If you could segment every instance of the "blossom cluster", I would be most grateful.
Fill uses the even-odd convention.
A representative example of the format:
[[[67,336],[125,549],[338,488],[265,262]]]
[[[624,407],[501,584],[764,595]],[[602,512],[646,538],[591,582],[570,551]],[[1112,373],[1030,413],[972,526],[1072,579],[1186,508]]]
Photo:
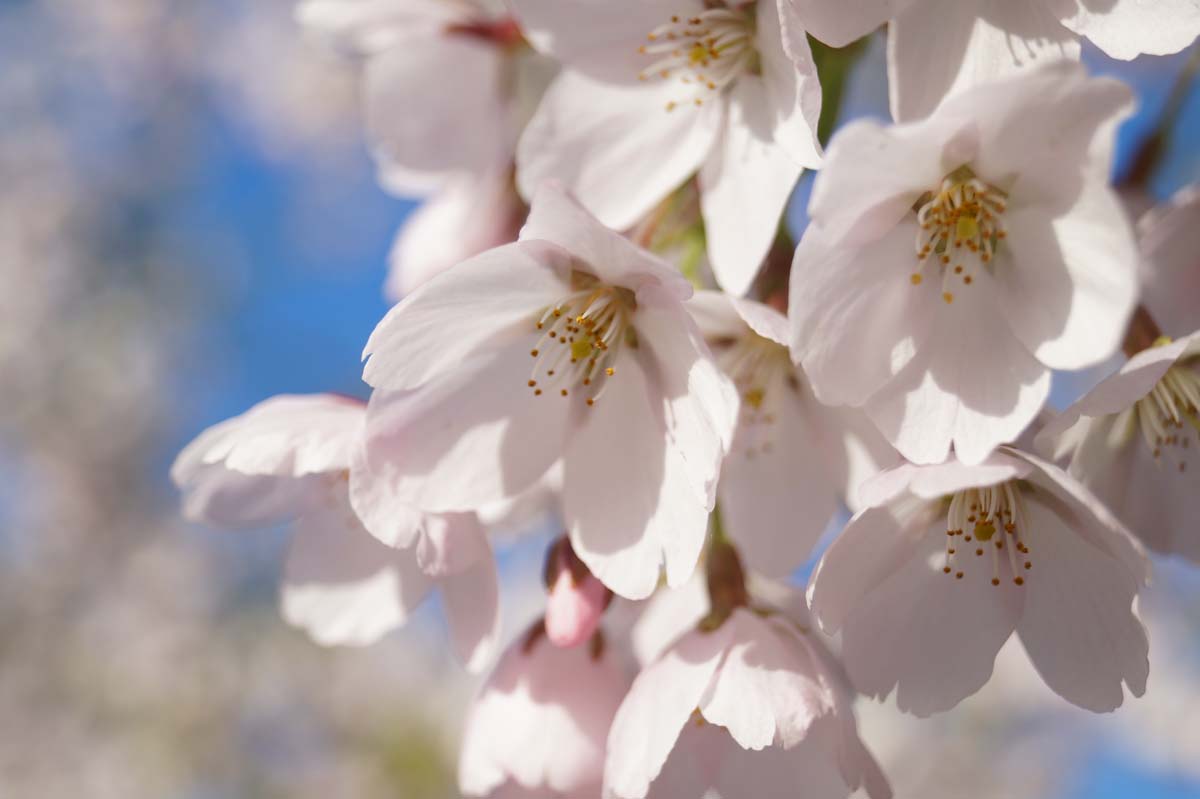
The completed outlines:
[[[428,199],[397,237],[387,291],[397,302],[365,343],[367,403],[332,395],[274,397],[200,435],[173,466],[187,517],[231,528],[293,523],[282,591],[282,614],[322,644],[369,644],[402,624],[430,593],[440,594],[454,651],[469,671],[492,670],[468,713],[459,783],[465,796],[651,797],[829,795],[890,796],[888,782],[856,731],[854,697],[895,695],[900,710],[923,716],[948,710],[988,682],[998,650],[1015,633],[1047,687],[1078,707],[1109,712],[1146,688],[1149,643],[1133,604],[1150,575],[1144,547],[1200,560],[1195,482],[1200,471],[1200,305],[1179,301],[1196,282],[1194,194],[1134,225],[1109,179],[1116,126],[1131,112],[1132,94],[1117,80],[1091,78],[1077,62],[1082,36],[1115,58],[1179,51],[1200,33],[1200,6],[1190,0],[1137,3],[842,0],[512,0],[503,7],[461,0],[305,0],[298,17],[309,30],[362,62],[367,134],[385,189]],[[861,120],[844,125],[824,148],[817,134],[824,94],[809,38],[840,47],[886,24],[892,124]],[[525,530],[547,513],[562,524],[545,557],[545,615],[501,652],[496,530]],[[1129,361],[1061,416],[1046,409],[1052,371],[1101,366],[1123,349]],[[806,229],[794,247],[780,221],[802,171],[817,170]],[[809,557],[843,504],[854,513],[800,592],[783,583]],[[618,603],[638,616],[631,629],[605,614]]]

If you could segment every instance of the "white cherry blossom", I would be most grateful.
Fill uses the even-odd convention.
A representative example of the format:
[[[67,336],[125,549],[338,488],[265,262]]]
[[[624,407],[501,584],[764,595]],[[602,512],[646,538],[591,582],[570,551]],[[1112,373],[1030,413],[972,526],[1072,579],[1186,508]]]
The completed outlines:
[[[1141,302],[1166,335],[1178,337],[1200,328],[1200,243],[1200,185],[1194,184],[1180,190],[1163,206],[1150,210],[1139,219],[1137,227],[1141,252]]]
[[[604,223],[617,229],[629,228],[697,171],[708,248],[717,282],[736,295],[746,293],[776,235],[782,211],[803,168],[817,167],[821,153],[815,135],[822,97],[803,24],[786,3],[770,0],[747,3],[705,3],[700,0],[513,0],[513,8],[532,45],[565,65],[521,137],[517,150],[518,184],[528,197],[545,178],[560,180]]]
[[[519,241],[465,261],[422,286],[392,310],[370,337],[364,380],[379,389],[372,399],[367,444],[370,463],[404,501],[431,512],[465,511],[520,494],[561,460],[563,472],[563,513],[575,552],[601,581],[617,594],[638,599],[652,592],[664,565],[669,583],[679,585],[691,574],[703,542],[721,460],[730,447],[738,406],[735,388],[720,372],[682,303],[693,293],[690,284],[666,264],[603,226],[554,186],[548,186],[537,196]]]
[[[365,405],[336,395],[280,396],[262,402],[244,414],[209,428],[179,454],[171,475],[183,492],[186,517],[227,528],[253,528],[293,522],[294,533],[284,568],[281,609],[288,622],[304,629],[318,644],[366,645],[401,625],[434,587],[440,587],[456,651],[469,668],[480,669],[490,660],[498,632],[497,577],[489,545],[477,520],[470,514],[426,515],[393,506],[389,521],[392,540],[385,543],[370,535],[351,506],[349,486],[361,460]],[[417,544],[421,545],[399,550],[394,544]]]
[[[1086,38],[1111,57],[1128,60],[1142,54],[1165,55],[1185,49],[1200,33],[1200,2],[1192,0],[939,0],[789,0],[815,37],[834,46],[842,46],[888,22],[888,75],[893,117],[901,122],[929,115],[943,98],[964,88],[1054,60],[1080,58],[1080,37]]]
[[[767,305],[713,291],[697,292],[687,304],[721,367],[733,381],[741,396],[741,411],[732,449],[724,461],[718,490],[722,523],[750,567],[768,576],[785,577],[806,560],[844,497],[854,506],[858,484],[898,457],[860,410],[825,406],[814,398],[802,371],[792,364],[788,349],[789,329],[786,317]]]
[[[1167,339],[1133,356],[1124,366],[1048,424],[1039,434],[1038,443],[1050,450],[1055,460],[1070,456],[1068,472],[1095,493],[1146,545],[1158,552],[1179,554],[1200,563],[1200,470],[1200,331],[1173,342]]]
[[[1079,66],[1063,63],[974,88],[949,100],[927,121],[887,127],[872,121],[852,122],[835,137],[813,191],[809,226],[795,255],[791,286],[792,351],[822,402],[863,407],[889,441],[911,462],[938,463],[952,447],[963,462],[978,463],[997,445],[1014,440],[1037,415],[1048,394],[1051,369],[1078,369],[1103,361],[1117,349],[1136,298],[1135,247],[1129,223],[1106,179],[1114,125],[1129,109],[1129,92],[1118,82],[1088,78]]]
[[[922,716],[947,710],[982,687],[990,677],[996,654],[1014,630],[1046,685],[1073,704],[1094,711],[1111,711],[1123,702],[1122,682],[1135,697],[1143,694],[1148,671],[1146,633],[1131,607],[1149,569],[1140,548],[1121,524],[1090,493],[1057,467],[1006,447],[974,467],[952,460],[933,466],[905,465],[879,475],[862,490],[868,507],[856,515],[824,555],[808,586],[812,613],[827,633],[842,632],[842,659],[857,690],[882,699],[895,689],[898,708]]]

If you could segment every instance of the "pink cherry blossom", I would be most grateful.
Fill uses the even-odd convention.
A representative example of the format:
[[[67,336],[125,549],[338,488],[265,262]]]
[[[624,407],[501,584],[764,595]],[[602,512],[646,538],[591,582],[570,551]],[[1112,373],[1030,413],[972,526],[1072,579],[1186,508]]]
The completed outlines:
[[[206,430],[177,457],[171,475],[183,492],[186,517],[229,528],[262,527],[293,521],[295,530],[284,569],[282,608],[284,617],[322,644],[368,645],[402,624],[435,586],[441,589],[455,647],[464,663],[477,671],[490,661],[498,631],[497,580],[491,552],[479,522],[470,514],[427,515],[393,506],[389,521],[390,540],[381,541],[369,533],[351,505],[349,484],[367,482],[356,476],[361,460],[365,407],[359,402],[334,395],[282,396],[266,400],[243,414]]]
[[[732,449],[724,462],[718,491],[723,526],[753,570],[775,577],[785,577],[806,560],[837,509],[840,497],[854,501],[858,484],[897,458],[893,450],[860,410],[825,406],[814,398],[802,371],[792,364],[787,347],[789,332],[787,318],[767,305],[707,290],[690,299],[687,305],[723,369],[741,393],[741,411]]]
[[[1105,380],[1045,427],[1037,441],[1051,451],[1055,460],[1070,456],[1068,472],[1095,493],[1143,542],[1158,552],[1179,554],[1200,563],[1200,535],[1195,524],[1200,515],[1200,415],[1200,331],[1173,342],[1167,341],[1136,354],[1114,375]]]
[[[628,228],[697,172],[708,248],[717,282],[732,293],[745,294],[774,240],[784,207],[802,170],[819,164],[820,152],[815,133],[820,112],[821,93],[803,25],[786,3],[770,0],[747,3],[704,3],[699,0],[618,0],[602,3],[591,0],[512,0],[515,12],[532,45],[565,65],[522,135],[517,151],[518,183],[528,197],[543,179],[558,179],[609,227]]]
[[[1008,447],[972,467],[955,460],[932,466],[905,465],[881,474],[862,489],[867,508],[859,512],[825,553],[809,585],[811,611],[827,634],[842,633],[844,662],[855,686],[863,693],[882,698],[895,689],[898,708],[922,716],[948,710],[988,681],[996,654],[1014,630],[1047,686],[1070,702],[1093,711],[1111,711],[1123,702],[1122,682],[1136,696],[1143,694],[1148,670],[1146,633],[1130,606],[1149,571],[1143,554],[1124,527],[1084,488],[1056,467]]]
[[[887,127],[872,121],[853,122],[835,136],[809,205],[812,221],[796,252],[791,283],[792,350],[821,402],[862,407],[884,435],[907,459],[924,464],[942,462],[951,446],[963,462],[980,463],[995,446],[1015,439],[1034,418],[1047,398],[1051,369],[1077,369],[1103,361],[1119,347],[1136,295],[1134,240],[1121,205],[1106,181],[1114,124],[1129,110],[1129,91],[1114,81],[1088,78],[1079,66],[1064,63],[975,88],[950,99],[928,121]]]
[[[584,646],[562,649],[541,638],[539,625],[511,646],[481,688],[468,711],[459,763],[459,788],[465,796],[516,799],[547,799],[554,796],[575,799],[599,799],[603,769],[605,738],[629,682],[613,652]]]
[[[1080,59],[1080,37],[1085,37],[1111,57],[1128,60],[1142,54],[1166,55],[1186,48],[1200,33],[1200,5],[1193,0],[1105,0],[1020,0],[857,0],[852,4],[836,0],[789,0],[814,37],[835,46],[842,46],[888,22],[888,74],[893,118],[902,122],[931,114],[943,98],[967,87],[1059,59]]]
[[[719,370],[683,305],[692,287],[669,266],[598,223],[556,188],[548,186],[536,199],[520,240],[466,261],[422,286],[390,312],[371,336],[364,379],[378,389],[371,401],[367,446],[370,463],[401,500],[431,512],[467,511],[522,493],[561,461],[563,472],[563,513],[575,552],[604,584],[618,594],[637,599],[653,591],[663,565],[670,584],[680,584],[691,574],[704,539],[708,511],[713,507],[719,465],[730,446],[738,408],[736,391]]]

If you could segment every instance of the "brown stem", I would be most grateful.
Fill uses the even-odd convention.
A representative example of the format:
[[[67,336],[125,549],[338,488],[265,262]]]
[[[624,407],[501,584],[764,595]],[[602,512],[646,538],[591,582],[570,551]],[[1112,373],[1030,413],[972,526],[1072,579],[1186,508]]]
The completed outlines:
[[[1135,311],[1129,323],[1123,345],[1123,350],[1128,358],[1153,346],[1162,336],[1161,330],[1144,305],[1139,305]]]

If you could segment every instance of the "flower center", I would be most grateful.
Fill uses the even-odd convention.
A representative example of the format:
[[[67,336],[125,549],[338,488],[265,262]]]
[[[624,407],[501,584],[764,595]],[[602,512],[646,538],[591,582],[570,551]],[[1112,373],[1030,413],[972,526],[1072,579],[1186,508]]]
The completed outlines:
[[[534,362],[527,384],[535,396],[541,396],[545,390],[553,390],[568,398],[573,387],[592,392],[587,399],[587,406],[595,405],[602,394],[609,378],[614,377],[617,354],[622,345],[637,346],[636,333],[630,322],[636,303],[633,293],[627,289],[600,284],[592,278],[580,278],[577,282],[589,283],[543,311],[534,325],[541,334],[531,352]]]
[[[979,180],[968,167],[960,167],[945,178],[938,192],[925,194],[918,202],[917,211],[918,230],[915,245],[918,266],[911,276],[913,285],[922,284],[927,265],[932,264],[941,272],[944,301],[950,304],[954,298],[954,288],[960,279],[963,285],[972,285],[974,270],[986,268],[993,261],[998,243],[1008,235],[1001,221],[1007,202],[1005,193]]]
[[[1151,449],[1156,461],[1161,464],[1165,454],[1177,457],[1177,470],[1181,473],[1186,472],[1189,455],[1193,458],[1199,457],[1200,447],[1200,374],[1184,365],[1176,365],[1169,368],[1150,393],[1135,403],[1136,412],[1144,440]]]
[[[687,87],[684,92],[691,95],[680,101],[670,100],[665,107],[668,112],[689,99],[695,106],[702,106],[707,96],[713,96],[743,73],[753,70],[757,61],[751,14],[722,7],[709,9],[691,17],[672,16],[669,22],[653,29],[647,36],[647,42],[638,48],[638,53],[658,57],[655,61],[643,69],[638,76],[643,81],[656,77],[665,80],[676,78]]]
[[[991,584],[999,587],[1002,561],[1005,556],[1015,584],[1019,586],[1025,584],[1020,572],[1033,568],[1025,538],[1028,532],[1024,514],[1019,485],[1012,480],[998,485],[961,491],[951,497],[947,514],[947,540],[943,572],[962,580],[972,550],[976,558],[983,558],[985,551],[991,552]]]
[[[787,348],[755,333],[750,332],[731,343],[717,354],[718,365],[733,380],[741,395],[739,446],[749,458],[772,450],[772,427],[776,421],[781,389],[788,383],[796,387],[796,378]]]

